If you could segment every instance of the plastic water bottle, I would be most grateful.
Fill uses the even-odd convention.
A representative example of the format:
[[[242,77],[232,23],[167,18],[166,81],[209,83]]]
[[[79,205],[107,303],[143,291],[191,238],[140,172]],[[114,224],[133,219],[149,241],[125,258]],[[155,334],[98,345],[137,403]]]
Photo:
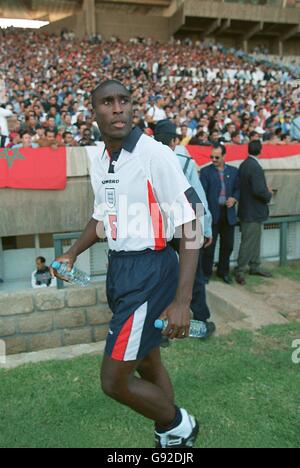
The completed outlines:
[[[79,285],[83,287],[87,286],[90,282],[90,277],[84,272],[75,267],[70,271],[68,271],[68,264],[66,263],[62,263],[55,261],[54,261],[51,266],[56,270],[60,276],[66,277],[71,284]]]
[[[206,325],[204,322],[193,320],[191,320],[190,324],[189,337],[194,338],[202,338],[206,336],[207,330]],[[155,328],[165,331],[168,325],[168,320],[156,320],[155,323]]]

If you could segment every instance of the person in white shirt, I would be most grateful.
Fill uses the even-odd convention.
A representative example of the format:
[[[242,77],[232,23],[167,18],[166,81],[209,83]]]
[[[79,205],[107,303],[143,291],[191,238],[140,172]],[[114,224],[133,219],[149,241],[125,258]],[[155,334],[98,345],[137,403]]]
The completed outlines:
[[[7,138],[9,135],[8,123],[7,120],[12,117],[13,117],[13,113],[12,111],[7,109],[0,106],[0,147],[5,147],[5,143]]]
[[[160,317],[168,317],[168,325],[165,334],[170,338],[183,338],[189,335],[190,317],[190,306],[200,247],[203,243],[203,235],[195,210],[197,204],[202,205],[195,191],[188,182],[173,151],[142,133],[138,127],[132,129],[133,109],[131,94],[123,84],[114,80],[108,80],[99,85],[93,92],[92,98],[97,120],[105,145],[101,155],[96,147],[90,171],[95,198],[94,214],[80,238],[67,253],[58,258],[58,262],[68,263],[71,270],[78,255],[92,246],[105,229],[110,248],[107,281],[108,303],[113,312],[101,372],[102,389],[107,395],[156,423],[155,438],[157,448],[193,447],[200,427],[195,418],[176,406],[171,382],[160,356],[161,331],[155,328],[155,321]],[[175,252],[167,244],[178,230],[182,231],[180,245],[180,265]]]
[[[154,101],[154,105],[148,110],[147,115],[147,120],[149,124],[153,124],[155,125],[158,121],[166,119],[166,114],[163,108],[164,104],[164,100],[162,96],[161,95],[157,95],[152,102],[152,105]]]

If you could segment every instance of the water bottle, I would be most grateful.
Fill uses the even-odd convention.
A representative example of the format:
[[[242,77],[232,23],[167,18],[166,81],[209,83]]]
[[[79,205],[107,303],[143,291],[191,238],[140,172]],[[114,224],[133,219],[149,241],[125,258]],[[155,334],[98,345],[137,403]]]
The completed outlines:
[[[201,321],[191,320],[190,324],[189,337],[194,338],[203,338],[206,336],[207,332],[207,328],[205,323]],[[165,331],[168,325],[168,320],[156,320],[155,323],[155,328]]]
[[[66,263],[62,263],[55,261],[52,264],[52,269],[53,267],[57,271],[60,276],[65,277],[66,277],[71,284],[79,285],[83,287],[87,286],[90,282],[90,277],[84,272],[75,267],[70,271],[68,271],[68,264]]]

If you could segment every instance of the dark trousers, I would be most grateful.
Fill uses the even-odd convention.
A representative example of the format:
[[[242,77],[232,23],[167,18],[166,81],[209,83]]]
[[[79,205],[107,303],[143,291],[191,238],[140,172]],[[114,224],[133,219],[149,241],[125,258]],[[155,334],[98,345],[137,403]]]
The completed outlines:
[[[5,146],[5,142],[7,137],[5,136],[1,136],[0,134],[0,148],[4,148]]]
[[[240,274],[244,274],[246,269],[249,264],[250,267],[250,271],[255,272],[259,271],[261,262],[260,258],[261,250],[262,224],[258,222],[241,222],[241,233],[242,235],[240,248],[238,262],[238,266],[236,272]]]
[[[220,236],[220,250],[218,266],[218,275],[223,276],[229,275],[230,269],[230,258],[233,251],[234,245],[234,240],[235,226],[229,225],[227,217],[227,207],[222,207],[221,212],[220,220],[217,224],[213,225],[213,242],[211,246],[204,250],[203,261],[203,269],[205,277],[210,278],[213,272],[213,268],[216,244],[219,236]]]
[[[206,301],[206,287],[205,280],[202,267],[203,259],[203,253],[205,249],[200,249],[197,270],[193,290],[193,295],[191,305],[191,309],[193,313],[195,320],[206,321],[210,318],[211,314]],[[179,254],[180,243],[179,239],[173,239],[170,243],[174,250]]]
[[[194,286],[193,291],[193,296],[191,304],[191,309],[193,313],[195,320],[203,321],[207,321],[210,317],[210,312],[206,300],[206,287],[205,280],[203,272],[202,264],[203,258],[203,253],[204,249],[201,249],[200,252],[198,264]]]

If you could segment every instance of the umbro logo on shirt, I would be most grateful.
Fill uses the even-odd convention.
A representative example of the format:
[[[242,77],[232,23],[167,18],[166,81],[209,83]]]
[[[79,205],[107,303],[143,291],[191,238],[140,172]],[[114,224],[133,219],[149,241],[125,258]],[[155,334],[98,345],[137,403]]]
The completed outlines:
[[[103,180],[102,183],[103,185],[108,184],[119,184],[120,181],[118,180]]]

